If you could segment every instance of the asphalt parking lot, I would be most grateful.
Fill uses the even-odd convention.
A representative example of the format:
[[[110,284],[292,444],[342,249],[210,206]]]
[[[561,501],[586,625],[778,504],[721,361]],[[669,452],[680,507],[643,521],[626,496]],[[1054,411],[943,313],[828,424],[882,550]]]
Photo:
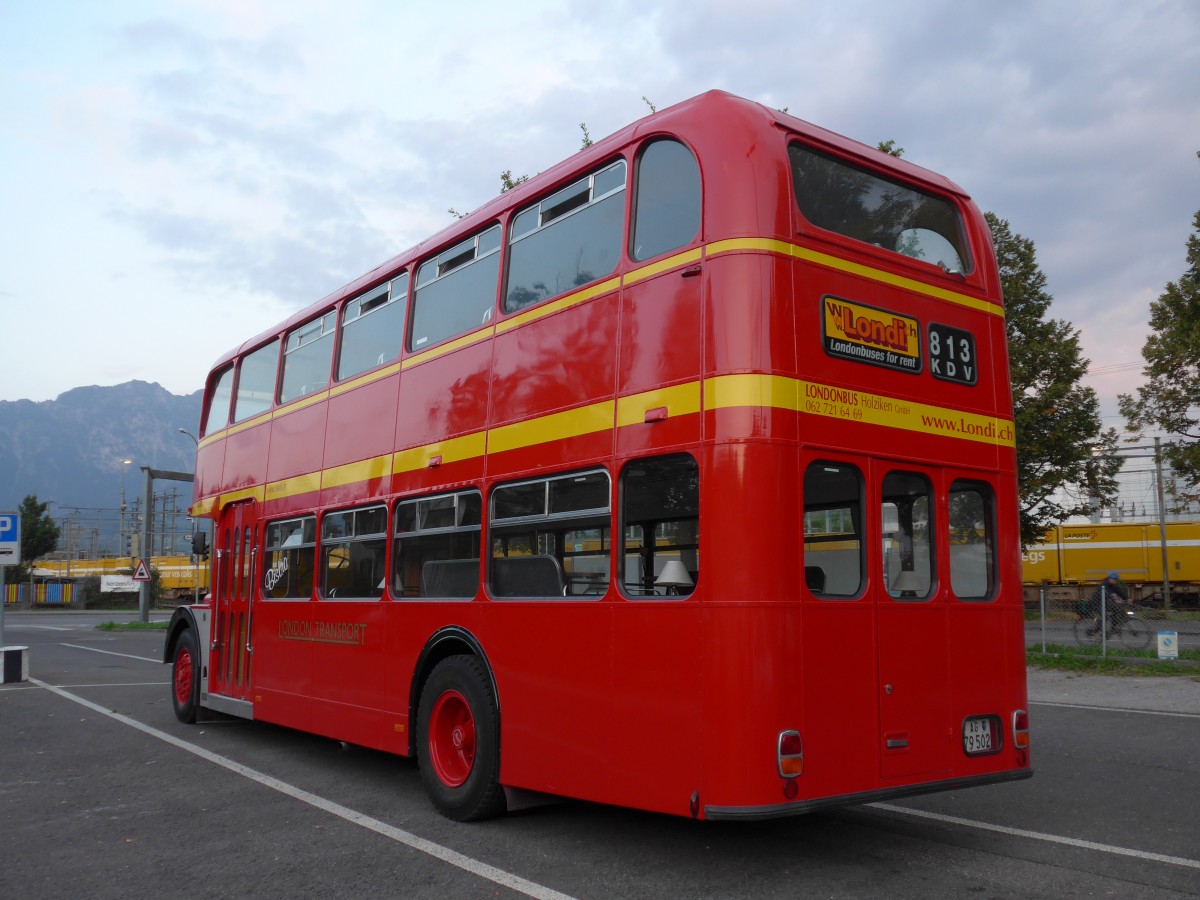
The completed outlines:
[[[1193,749],[1200,734],[1200,678],[1093,677],[1030,669],[1029,684],[1036,775],[1028,781],[759,823],[703,823],[569,801],[475,825],[452,823],[435,813],[423,793],[415,762],[288,730],[214,715],[193,727],[175,721],[168,694],[169,668],[160,664],[162,633],[101,633],[85,614],[9,616],[8,643],[29,643],[32,680],[0,689],[0,897],[449,897],[818,897],[1161,897],[1200,896],[1200,867],[1194,827],[1200,772]]]

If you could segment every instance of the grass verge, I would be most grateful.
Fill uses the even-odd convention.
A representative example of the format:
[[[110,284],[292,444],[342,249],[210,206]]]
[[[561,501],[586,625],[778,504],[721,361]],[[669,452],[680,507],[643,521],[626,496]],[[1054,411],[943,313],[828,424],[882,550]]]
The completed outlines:
[[[137,631],[163,631],[167,630],[169,623],[165,621],[144,623],[140,622],[117,622],[109,621],[98,624],[96,628],[103,631],[114,632]]]
[[[1040,644],[1027,648],[1027,665],[1039,668],[1082,673],[1105,674],[1125,676],[1171,676],[1200,677],[1200,650],[1182,650],[1179,660],[1159,660],[1155,650],[1132,650],[1110,649],[1107,656],[1101,656],[1099,646],[1082,647],[1050,644],[1044,653],[1040,651]]]

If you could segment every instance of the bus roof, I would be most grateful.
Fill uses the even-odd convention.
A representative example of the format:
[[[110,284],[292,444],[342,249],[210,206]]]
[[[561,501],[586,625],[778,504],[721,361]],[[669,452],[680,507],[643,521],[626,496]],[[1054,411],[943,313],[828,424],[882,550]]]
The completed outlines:
[[[857,160],[878,171],[929,186],[965,199],[969,196],[951,180],[929,170],[776,109],[718,90],[711,90],[644,117],[599,140],[488,202],[422,241],[387,260],[337,290],[295,312],[284,321],[239,344],[216,360],[210,371],[222,367],[236,357],[305,322],[345,298],[352,297],[396,275],[400,269],[435,250],[449,246],[469,236],[509,207],[518,207],[628,146],[656,133],[697,133],[697,122],[725,121],[733,115],[764,130],[778,127],[803,136],[806,140]],[[681,119],[687,122],[687,128],[673,128]]]

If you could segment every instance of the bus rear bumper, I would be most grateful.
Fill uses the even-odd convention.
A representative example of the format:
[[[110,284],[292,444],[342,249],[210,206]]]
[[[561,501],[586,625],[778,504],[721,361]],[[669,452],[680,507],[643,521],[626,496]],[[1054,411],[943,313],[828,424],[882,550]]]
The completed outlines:
[[[718,821],[748,821],[786,817],[839,806],[857,805],[931,793],[968,788],[1027,779],[1033,775],[1033,769],[1021,769],[992,774],[917,784],[858,793],[761,806],[704,806],[704,819]]]

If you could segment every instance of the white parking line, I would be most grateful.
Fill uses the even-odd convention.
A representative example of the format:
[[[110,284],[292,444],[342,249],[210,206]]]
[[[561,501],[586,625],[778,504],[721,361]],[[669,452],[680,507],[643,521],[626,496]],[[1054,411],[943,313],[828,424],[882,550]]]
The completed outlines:
[[[284,782],[125,716],[102,707],[67,691],[30,677],[31,683],[178,748],[184,750],[248,779],[445,862],[469,873],[538,900],[573,900],[570,896],[522,878],[410,833]]]
[[[1028,701],[1033,706],[1047,706],[1063,708],[1138,714],[1200,719],[1200,714],[1196,713],[1154,710],[1066,703],[1047,701]]]
[[[131,682],[109,683],[92,683],[70,684],[59,685],[59,687],[65,689],[69,688],[82,689],[101,688],[124,687],[141,687],[146,686],[165,687],[171,685],[170,681],[164,682]]]
[[[1152,861],[1193,868],[1200,869],[1200,860],[1171,856],[1077,839],[977,821],[928,811],[897,806],[885,803],[870,803],[870,807],[904,815],[933,820],[954,825],[984,830],[1008,835]]]
[[[162,664],[162,659],[156,658],[149,658],[84,646],[59,642],[61,646],[104,654],[145,661],[158,664]]]

